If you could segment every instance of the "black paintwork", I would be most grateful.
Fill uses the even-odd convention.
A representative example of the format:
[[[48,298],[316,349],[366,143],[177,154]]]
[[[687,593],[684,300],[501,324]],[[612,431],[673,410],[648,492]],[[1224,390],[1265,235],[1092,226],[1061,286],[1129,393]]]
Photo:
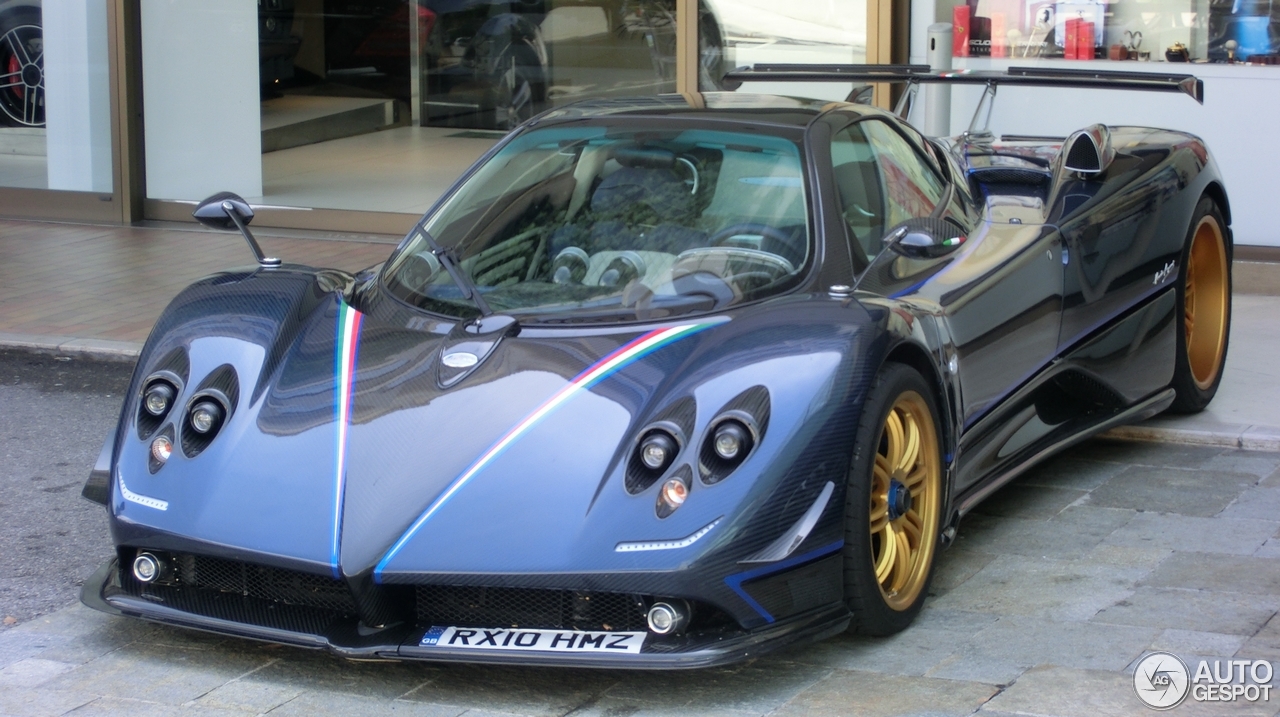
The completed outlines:
[[[715,314],[649,324],[482,327],[478,330],[410,307],[385,292],[376,272],[351,275],[299,266],[226,271],[191,285],[166,309],[143,350],[123,413],[84,494],[105,501],[122,565],[140,549],[216,557],[313,576],[350,591],[353,609],[346,617],[285,616],[267,601],[183,587],[143,587],[112,563],[87,583],[84,600],[94,608],[251,637],[327,648],[352,656],[676,667],[731,661],[789,641],[839,631],[849,618],[840,598],[844,487],[854,432],[870,382],[887,360],[913,364],[936,388],[946,465],[948,527],[990,491],[1037,460],[1103,429],[1150,415],[1170,403],[1176,330],[1173,272],[1158,273],[1178,259],[1194,206],[1207,193],[1230,215],[1220,176],[1200,139],[1170,131],[1111,127],[1118,154],[1108,169],[1087,179],[1062,170],[1057,145],[956,139],[926,148],[956,192],[944,216],[966,233],[964,245],[944,257],[866,261],[847,240],[831,175],[830,137],[848,123],[886,117],[924,150],[923,138],[883,112],[866,107],[736,95],[707,95],[702,109],[675,97],[587,103],[549,112],[534,123],[577,122],[602,114],[754,125],[761,132],[804,133],[815,260],[797,289]],[[695,602],[695,622],[685,637],[651,638],[642,654],[611,658],[557,654],[453,652],[418,645],[428,625],[413,617],[413,585],[598,591]],[[179,452],[154,476],[147,471],[148,435],[185,426],[173,415],[148,424],[137,403],[151,376],[171,376],[182,407],[206,377],[228,364],[238,376],[238,395],[222,433],[192,459]],[[450,486],[513,426],[589,367],[648,331],[693,322],[707,325],[609,375],[530,427],[455,492]],[[644,431],[656,424],[680,434],[682,449],[666,474],[690,479],[688,502],[665,519],[654,513],[658,485],[627,491],[628,462]],[[757,445],[737,469],[710,482],[697,461],[714,417],[737,405],[763,412],[760,390],[769,398]],[[343,486],[335,515],[335,445],[343,345],[339,323],[344,302],[361,313]],[[831,481],[836,490],[813,531],[786,558],[769,564],[743,563],[793,526]],[[619,542],[682,539],[711,524],[703,539],[676,551],[618,552]],[[442,366],[441,355],[465,345],[482,359],[464,370]],[[122,478],[135,493],[169,501],[164,511],[124,498]],[[854,295],[831,290],[865,274]]]

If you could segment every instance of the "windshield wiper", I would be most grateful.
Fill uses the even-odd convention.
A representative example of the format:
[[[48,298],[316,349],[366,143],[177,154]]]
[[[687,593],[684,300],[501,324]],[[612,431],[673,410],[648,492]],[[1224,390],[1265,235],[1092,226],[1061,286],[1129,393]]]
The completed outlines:
[[[425,229],[419,229],[432,253],[444,267],[465,298],[471,300],[479,310],[482,317],[490,316],[494,313],[482,296],[474,283],[462,268],[453,253],[452,249],[441,247]]]

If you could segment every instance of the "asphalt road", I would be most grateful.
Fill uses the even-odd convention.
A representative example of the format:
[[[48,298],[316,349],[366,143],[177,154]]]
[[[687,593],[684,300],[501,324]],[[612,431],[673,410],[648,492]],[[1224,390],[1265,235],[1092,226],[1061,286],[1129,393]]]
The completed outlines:
[[[112,554],[104,509],[81,498],[80,491],[107,435],[116,420],[132,368],[132,364],[95,362],[0,350],[0,453],[3,457],[0,498],[0,613],[8,627],[65,606],[77,598],[81,582]]]

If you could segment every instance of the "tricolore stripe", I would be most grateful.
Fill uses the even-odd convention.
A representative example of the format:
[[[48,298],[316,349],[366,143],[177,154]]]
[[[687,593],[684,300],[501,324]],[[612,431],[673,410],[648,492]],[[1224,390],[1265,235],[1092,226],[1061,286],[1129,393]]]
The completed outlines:
[[[666,345],[709,327],[714,323],[698,323],[660,329],[642,335],[606,356],[585,370],[511,429],[475,461],[438,496],[389,550],[374,569],[374,581],[380,581],[382,573],[390,562],[424,524],[451,498],[478,473],[521,436],[574,395],[589,388],[613,373]]]
[[[340,544],[345,483],[347,436],[354,394],[356,363],[358,352],[359,334],[363,316],[359,311],[340,301],[339,305],[335,363],[336,382],[335,391],[335,420],[337,431],[335,491],[331,549],[331,567],[334,578],[340,578]]]

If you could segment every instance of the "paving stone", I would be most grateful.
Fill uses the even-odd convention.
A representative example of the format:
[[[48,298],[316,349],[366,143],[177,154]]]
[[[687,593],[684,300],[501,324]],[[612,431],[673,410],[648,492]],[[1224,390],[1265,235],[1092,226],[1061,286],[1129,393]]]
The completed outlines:
[[[1081,669],[1056,666],[1042,666],[1025,672],[1019,679],[988,702],[978,714],[985,716],[989,710],[995,712],[1002,711],[1022,715],[1031,714],[1046,717],[1149,717],[1153,713],[1138,698],[1133,690],[1131,678],[1120,672]]]
[[[1065,622],[1023,617],[1001,617],[998,621],[957,645],[956,660],[931,671],[929,675],[962,679],[965,670],[972,669],[960,664],[966,661],[991,665],[1015,665],[1023,669],[1048,664],[1087,669],[1104,669],[1121,670],[1146,649],[1161,631],[1157,628],[1093,624],[1086,622]]]
[[[98,697],[90,691],[73,689],[65,690],[43,688],[7,687],[0,689],[0,713],[14,717],[52,717],[66,713],[94,700]]]
[[[930,595],[940,595],[962,584],[994,559],[996,555],[953,547],[943,551],[936,557],[935,571],[930,586]]]
[[[1133,466],[1116,475],[1090,493],[1086,503],[1091,506],[1134,509],[1141,511],[1207,517],[1218,514],[1242,493],[1257,482],[1253,476],[1241,473],[1217,473],[1211,477],[1203,471],[1166,467]]]
[[[1247,556],[1177,552],[1162,563],[1139,584],[1149,586],[1212,590],[1267,595],[1280,594],[1280,562],[1270,559]]]
[[[1034,520],[1051,518],[1086,495],[1088,491],[1027,484],[1016,482],[1000,489],[977,506],[973,512],[983,515],[1020,518]]]
[[[686,705],[673,707],[653,705],[641,701],[605,697],[571,712],[572,717],[686,717],[694,713],[700,717],[755,717],[760,712],[727,709],[708,705],[700,705],[695,713]],[[464,717],[482,717],[484,713],[469,710]]]
[[[29,658],[9,665],[0,671],[0,687],[35,687],[57,676],[74,668],[74,664],[60,662],[36,658]]]
[[[462,707],[401,700],[373,699],[344,694],[310,691],[301,694],[269,712],[272,717],[318,717],[358,715],[392,715],[396,717],[456,717],[468,711]]]
[[[981,552],[1067,559],[1083,557],[1110,535],[1128,522],[1136,514],[1130,510],[1081,506],[1072,506],[1048,521],[971,515],[962,520],[957,540],[959,548]]]
[[[1230,505],[1219,514],[1221,517],[1251,519],[1267,521],[1274,521],[1280,518],[1280,487],[1256,487],[1245,491]]]
[[[1198,468],[1215,457],[1229,451],[1220,447],[1170,443],[1119,441],[1103,439],[1094,439],[1072,450],[1072,455],[1078,458],[1096,461],[1105,461],[1136,465],[1160,467]]]
[[[57,677],[46,684],[54,689],[85,690],[104,696],[135,699],[174,705],[179,705],[195,699],[232,679],[263,665],[268,660],[251,654],[232,650],[192,650],[135,643],[78,667]]]
[[[1245,473],[1252,475],[1259,479],[1266,478],[1280,469],[1280,454],[1266,451],[1229,450],[1213,457],[1199,466],[1202,470],[1214,472]]]
[[[977,654],[957,652],[944,660],[926,673],[928,677],[996,685],[1000,686],[1012,684],[1029,666],[999,655]]]
[[[44,653],[52,647],[70,642],[74,638],[58,635],[46,635],[38,633],[13,630],[0,633],[0,666],[6,666]]]
[[[313,691],[346,693],[388,700],[403,696],[441,674],[441,668],[420,662],[388,663],[349,662],[324,653],[285,648],[277,651],[279,659],[266,664],[252,674],[242,678],[248,681],[268,684],[280,689],[295,689],[300,692]]]
[[[685,705],[695,715],[705,708],[718,708],[770,713],[832,672],[825,667],[786,661],[773,657],[766,657],[761,660],[705,670],[670,672],[662,673],[662,689],[655,689],[655,677],[653,673],[634,671],[617,673],[617,683],[604,694],[610,698],[638,701],[665,709]]]
[[[609,671],[603,671],[457,664],[441,665],[430,681],[403,695],[403,700],[468,709],[482,709],[526,715],[561,715],[598,697],[618,681],[618,675]]]
[[[163,704],[138,700],[104,697],[81,707],[69,713],[66,717],[246,717],[249,713],[238,711],[206,708],[188,705],[184,706]]]
[[[1280,614],[1272,617],[1264,627],[1246,641],[1235,654],[1234,656],[1240,659],[1257,659],[1280,660]],[[1277,694],[1277,700],[1280,701],[1280,694]]]
[[[937,599],[933,606],[940,609],[1013,615],[1031,616],[1061,621],[1086,620],[1102,609],[1130,595],[1135,585],[1146,570],[1079,561],[1063,561],[1011,555],[1004,555],[995,559],[969,581]]]
[[[933,625],[916,623],[902,632],[888,637],[873,637],[845,634],[814,644],[794,646],[777,655],[778,659],[826,667],[919,677],[955,652],[955,644],[979,631],[994,618],[989,617],[984,620],[972,622],[967,629],[946,629]]]
[[[1174,552],[1165,548],[1134,547],[1113,545],[1102,543],[1094,548],[1081,558],[1083,562],[1129,568],[1134,570],[1143,575],[1153,570]]]
[[[1155,513],[1138,513],[1125,525],[1108,536],[1105,542],[1111,545],[1167,549],[1175,551],[1251,555],[1271,537],[1280,525],[1274,522],[1220,518],[1207,518]]]
[[[1062,489],[1072,489],[1090,491],[1128,467],[1124,463],[1105,462],[1083,459],[1077,456],[1078,449],[1074,449],[1072,453],[1060,456],[1034,468],[1017,480],[1018,484],[1043,486]]]
[[[1247,638],[1243,636],[1172,628],[1163,631],[1151,645],[1151,650],[1171,652],[1178,655],[1189,654],[1202,654],[1229,657],[1235,655],[1245,643]]]
[[[1280,605],[1280,596],[1265,596],[1211,591],[1140,587],[1129,597],[1102,611],[1093,618],[1094,622],[1116,625],[1146,626],[1164,628],[1170,625],[1176,625],[1183,629],[1235,635],[1253,635],[1270,619]]]
[[[894,715],[970,715],[997,692],[998,687],[978,683],[926,678],[893,676],[859,671],[835,671],[821,681],[803,691],[773,714],[782,717],[787,715],[855,717],[874,717]]]
[[[256,679],[253,674],[228,682],[208,692],[195,701],[195,705],[203,707],[245,710],[257,713],[266,713],[277,707],[286,703],[302,694],[303,690],[295,686],[283,685]]]

